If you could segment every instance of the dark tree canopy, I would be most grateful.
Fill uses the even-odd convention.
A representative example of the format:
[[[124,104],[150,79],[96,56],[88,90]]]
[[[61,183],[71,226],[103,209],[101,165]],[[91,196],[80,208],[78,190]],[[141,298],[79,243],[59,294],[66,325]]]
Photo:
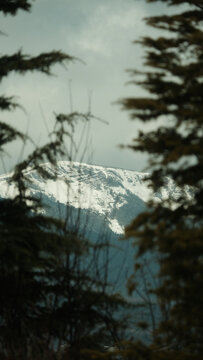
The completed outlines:
[[[141,131],[129,147],[135,151],[147,152],[150,157],[151,180],[154,190],[158,190],[167,180],[169,176],[182,190],[178,199],[170,199],[160,204],[150,203],[150,210],[137,217],[126,229],[126,237],[135,237],[135,244],[138,248],[137,262],[147,252],[156,253],[159,266],[159,286],[153,291],[157,297],[163,317],[154,331],[154,341],[151,348],[135,346],[130,355],[140,359],[201,359],[203,352],[203,312],[202,308],[203,300],[203,191],[203,41],[203,6],[202,1],[165,0],[166,5],[186,5],[183,7],[176,7],[172,15],[153,16],[146,19],[147,24],[161,30],[161,34],[157,39],[150,36],[143,37],[138,43],[145,47],[146,51],[145,63],[147,71],[131,70],[132,81],[147,90],[149,95],[145,97],[128,98],[121,101],[123,107],[131,113],[132,119],[154,124],[154,130],[148,131]],[[185,190],[187,186],[191,187],[192,198],[187,196]],[[162,126],[157,127],[155,122],[162,119]],[[136,271],[134,277],[136,283]]]

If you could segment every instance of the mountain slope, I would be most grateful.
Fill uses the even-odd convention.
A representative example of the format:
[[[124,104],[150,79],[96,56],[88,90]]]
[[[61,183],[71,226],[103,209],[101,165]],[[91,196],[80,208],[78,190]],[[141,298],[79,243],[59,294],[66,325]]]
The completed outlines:
[[[44,212],[50,215],[66,219],[67,226],[72,229],[75,229],[93,241],[108,241],[112,246],[109,252],[109,269],[111,276],[111,281],[119,286],[119,290],[125,291],[125,286],[126,280],[133,271],[134,256],[134,252],[129,241],[118,241],[123,234],[124,226],[126,225],[141,212],[146,209],[146,203],[150,196],[157,201],[169,198],[173,199],[178,198],[180,191],[174,184],[172,180],[168,179],[166,186],[158,193],[152,194],[145,180],[147,174],[133,171],[83,164],[75,162],[71,163],[67,161],[58,161],[56,170],[48,163],[42,165],[50,174],[50,179],[46,180],[34,171],[29,169],[26,173],[29,179],[32,180],[29,189],[30,194],[39,197],[44,205]],[[15,195],[16,191],[13,185],[8,183],[11,176],[10,174],[0,176],[0,197],[11,197]],[[57,180],[52,180],[54,173],[57,177]],[[189,189],[186,189],[188,196],[191,196]]]

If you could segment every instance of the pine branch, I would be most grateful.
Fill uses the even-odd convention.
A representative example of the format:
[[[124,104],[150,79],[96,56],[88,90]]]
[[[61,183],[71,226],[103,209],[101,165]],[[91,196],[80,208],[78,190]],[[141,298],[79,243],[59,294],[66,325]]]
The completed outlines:
[[[24,74],[29,71],[38,71],[46,74],[51,76],[51,72],[50,68],[56,64],[61,64],[65,65],[68,62],[76,60],[76,58],[64,53],[60,51],[53,51],[49,53],[43,53],[35,57],[32,57],[28,55],[22,54],[20,51],[10,56],[7,55],[0,57],[0,80],[11,72],[14,71],[21,74]]]

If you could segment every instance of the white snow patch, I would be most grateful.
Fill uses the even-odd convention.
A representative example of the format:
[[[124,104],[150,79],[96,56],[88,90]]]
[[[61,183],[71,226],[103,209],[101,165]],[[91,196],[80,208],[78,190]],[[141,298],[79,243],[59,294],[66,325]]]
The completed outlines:
[[[124,234],[124,227],[120,226],[120,225],[116,219],[113,219],[109,221],[109,226],[112,231],[117,234]]]

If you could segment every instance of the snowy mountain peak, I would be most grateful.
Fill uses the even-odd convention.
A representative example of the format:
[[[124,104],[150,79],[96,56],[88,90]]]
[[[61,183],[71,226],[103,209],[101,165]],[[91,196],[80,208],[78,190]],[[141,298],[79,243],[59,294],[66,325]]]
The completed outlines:
[[[32,181],[29,192],[41,197],[45,202],[53,205],[60,204],[66,206],[66,203],[73,208],[83,211],[89,211],[95,215],[106,219],[112,232],[116,234],[122,234],[124,226],[128,224],[132,219],[146,208],[146,203],[151,196],[158,201],[169,198],[178,198],[180,191],[175,185],[172,180],[168,179],[167,184],[159,193],[153,194],[146,181],[147,173],[141,173],[134,171],[112,168],[107,168],[100,166],[86,164],[82,163],[65,161],[59,161],[54,169],[50,163],[46,163],[42,165],[51,175],[56,174],[57,181],[51,179],[46,180],[40,176],[34,170],[28,170],[27,175]],[[16,191],[12,185],[8,185],[8,180],[11,175],[4,175],[0,177],[0,197],[13,197]]]

